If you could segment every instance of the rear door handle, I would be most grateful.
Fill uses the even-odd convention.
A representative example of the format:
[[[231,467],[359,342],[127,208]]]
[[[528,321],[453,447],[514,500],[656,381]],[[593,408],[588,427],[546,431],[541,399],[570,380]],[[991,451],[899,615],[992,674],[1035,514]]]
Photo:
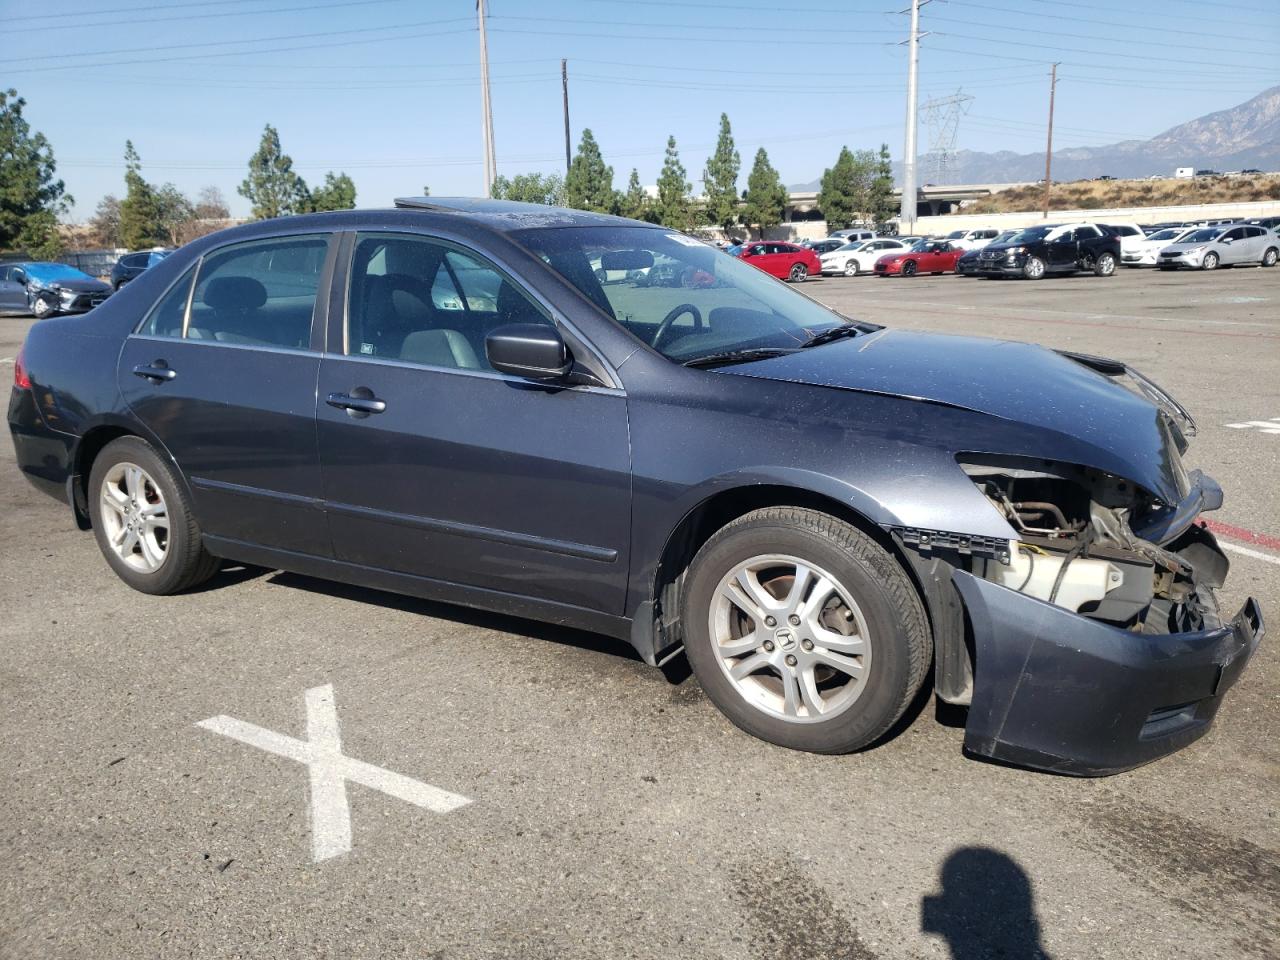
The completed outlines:
[[[155,383],[173,380],[177,375],[176,371],[168,367],[167,363],[161,359],[149,364],[140,364],[134,367],[132,371],[135,375]]]
[[[326,399],[328,405],[341,409],[345,409],[349,415],[358,418],[386,411],[386,403],[382,400],[376,398],[368,388],[358,387],[350,394],[337,392],[329,394]]]

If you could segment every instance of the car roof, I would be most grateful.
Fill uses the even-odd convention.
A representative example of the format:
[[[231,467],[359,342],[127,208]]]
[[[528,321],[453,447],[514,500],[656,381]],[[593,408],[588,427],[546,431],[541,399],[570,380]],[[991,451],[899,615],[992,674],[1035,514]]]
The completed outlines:
[[[662,229],[652,224],[646,224],[616,216],[534,203],[479,198],[453,197],[399,197],[394,201],[396,209],[410,209],[465,216],[502,233],[542,227],[584,226],[615,226],[622,225],[645,226]]]

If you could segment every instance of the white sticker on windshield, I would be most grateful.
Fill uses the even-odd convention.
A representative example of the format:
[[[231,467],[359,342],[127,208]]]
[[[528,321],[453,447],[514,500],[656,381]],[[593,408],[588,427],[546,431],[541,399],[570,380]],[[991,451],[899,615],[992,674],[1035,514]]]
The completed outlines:
[[[697,247],[701,247],[705,245],[700,241],[690,237],[679,234],[667,234],[666,237],[686,246]]]

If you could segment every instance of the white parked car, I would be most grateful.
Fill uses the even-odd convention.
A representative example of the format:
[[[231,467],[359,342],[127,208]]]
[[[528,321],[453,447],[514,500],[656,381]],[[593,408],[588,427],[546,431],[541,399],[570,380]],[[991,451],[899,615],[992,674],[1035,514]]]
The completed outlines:
[[[834,251],[821,255],[821,271],[823,275],[842,274],[850,276],[873,272],[876,260],[888,253],[908,249],[908,245],[897,239],[879,238],[846,244]]]
[[[966,250],[980,249],[990,243],[1001,231],[989,228],[954,230],[942,238],[953,246]]]
[[[876,239],[877,235],[873,230],[865,229],[844,229],[835,231],[831,233],[829,239],[842,239],[848,242],[855,242],[867,240]]]
[[[1261,226],[1239,224],[1195,229],[1160,251],[1157,261],[1159,269],[1173,269],[1184,267],[1212,270],[1220,266],[1251,263],[1258,263],[1266,267],[1273,267],[1280,258],[1280,238]]]
[[[1146,241],[1146,235],[1138,225],[1133,223],[1108,223],[1099,225],[1119,239],[1121,244],[1121,262],[1124,262],[1124,255],[1132,249],[1136,249],[1138,245]]]
[[[1159,252],[1166,247],[1179,241],[1183,236],[1195,232],[1196,228],[1174,227],[1156,231],[1144,239],[1126,246],[1122,245],[1122,265],[1134,267],[1156,267]]]

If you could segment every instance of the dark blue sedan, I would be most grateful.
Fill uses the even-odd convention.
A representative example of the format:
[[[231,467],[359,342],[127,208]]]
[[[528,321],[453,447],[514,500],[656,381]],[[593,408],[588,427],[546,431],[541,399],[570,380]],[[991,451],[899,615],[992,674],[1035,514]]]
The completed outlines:
[[[34,485],[63,500],[124,582],[151,595],[192,589],[232,560],[510,613],[625,638],[650,665],[685,654],[706,694],[743,730],[782,746],[827,753],[855,751],[885,736],[928,682],[940,699],[969,706],[965,745],[976,754],[1061,772],[1096,775],[1133,767],[1201,737],[1264,632],[1256,602],[1222,619],[1212,596],[1228,567],[1211,534],[1193,521],[1223,500],[1215,482],[1181,464],[1195,422],[1164,390],[1120,362],[1015,343],[893,330],[848,320],[749,265],[675,231],[617,218],[516,203],[421,198],[384,211],[352,211],[258,222],[202,238],[149,268],[89,317],[37,323],[17,360],[8,417],[20,467]]]

